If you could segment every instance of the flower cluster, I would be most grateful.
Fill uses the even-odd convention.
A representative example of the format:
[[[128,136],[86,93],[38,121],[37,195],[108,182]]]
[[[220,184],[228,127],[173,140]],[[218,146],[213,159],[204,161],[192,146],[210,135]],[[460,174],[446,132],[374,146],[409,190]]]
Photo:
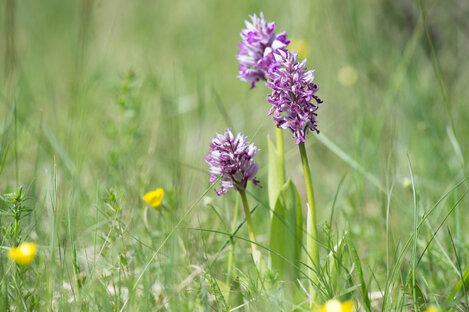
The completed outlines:
[[[223,177],[220,181],[221,186],[220,190],[215,190],[219,196],[225,193],[234,187],[240,187],[245,188],[249,179],[256,185],[260,182],[254,178],[260,166],[252,160],[258,152],[258,150],[253,143],[248,145],[247,138],[238,133],[235,139],[230,129],[226,129],[224,135],[219,134],[211,141],[209,154],[205,158],[209,166],[210,178],[210,183],[215,183],[218,177]]]
[[[250,15],[252,22],[245,21],[246,28],[241,31],[242,42],[238,44],[240,49],[236,58],[240,64],[239,69],[239,80],[251,82],[251,89],[254,87],[256,82],[266,79],[266,74],[274,62],[273,52],[279,49],[284,50],[289,43],[286,33],[275,34],[275,22],[268,23],[265,19],[261,11],[259,18],[256,14]]]
[[[292,132],[297,144],[306,140],[306,135],[311,131],[320,132],[317,128],[316,112],[318,105],[323,102],[314,94],[319,90],[319,86],[313,83],[314,75],[314,70],[305,70],[306,60],[299,62],[297,60],[297,53],[280,50],[276,50],[273,54],[275,58],[275,62],[272,69],[268,73],[268,80],[266,84],[272,91],[267,100],[272,106],[267,115],[272,115],[278,128],[288,129],[289,128]]]

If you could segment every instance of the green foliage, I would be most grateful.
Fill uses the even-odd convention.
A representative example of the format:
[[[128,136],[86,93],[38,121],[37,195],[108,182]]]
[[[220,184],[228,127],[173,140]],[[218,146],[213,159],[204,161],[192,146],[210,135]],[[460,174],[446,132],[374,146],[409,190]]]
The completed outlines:
[[[372,311],[371,307],[371,303],[369,297],[369,293],[368,284],[365,280],[362,265],[357,251],[351,238],[347,234],[346,239],[347,244],[351,257],[351,259],[355,266],[357,271],[358,282],[361,287],[361,293],[362,299],[364,303],[364,307],[368,312]]]
[[[6,223],[1,226],[2,240],[10,245],[17,246],[24,240],[23,235],[23,229],[20,222],[31,213],[31,209],[27,207],[25,194],[22,187],[19,187],[16,192],[0,195],[0,214],[4,216],[1,220]]]
[[[299,277],[298,268],[300,266],[302,245],[302,218],[301,199],[295,186],[290,179],[283,186],[280,191],[276,202],[271,224],[270,236],[271,264],[274,271],[279,273],[281,280],[294,281]]]
[[[269,203],[272,210],[275,209],[279,193],[284,185],[285,181],[284,164],[280,152],[271,140],[270,137],[267,137],[268,145],[268,191]]]
[[[464,295],[469,289],[469,266],[468,266],[465,271],[463,275],[462,279],[459,280],[454,289],[448,296],[445,300],[449,301],[453,300],[458,293],[459,292],[462,290]]]
[[[2,296],[0,296],[0,307],[4,310],[9,310],[9,304],[16,305],[19,309],[30,310],[38,309],[40,302],[38,293],[32,286],[31,279],[34,278],[34,273],[27,266],[17,265],[13,263],[9,263],[4,259],[0,259],[0,272],[2,276],[2,280],[1,284]],[[14,192],[0,195],[0,245],[15,247],[20,244],[29,240],[29,227],[26,218],[31,214],[32,210],[26,203],[26,194],[21,186]],[[4,258],[4,253],[0,255]]]

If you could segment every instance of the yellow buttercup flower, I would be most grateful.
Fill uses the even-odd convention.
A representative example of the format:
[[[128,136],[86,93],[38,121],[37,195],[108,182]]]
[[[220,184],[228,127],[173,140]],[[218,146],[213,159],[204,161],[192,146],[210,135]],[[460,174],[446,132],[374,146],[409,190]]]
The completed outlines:
[[[34,259],[38,249],[37,245],[34,243],[22,243],[17,247],[9,249],[7,254],[10,260],[22,265],[29,265],[33,260]]]
[[[429,307],[424,311],[427,312],[438,312],[438,310],[435,306],[431,306]]]
[[[301,39],[291,39],[288,48],[291,51],[296,51],[298,54],[298,59],[304,59],[309,55],[310,49],[309,45],[308,44],[305,40]]]
[[[147,202],[150,205],[155,208],[159,208],[161,205],[162,200],[164,196],[164,190],[161,188],[159,188],[155,190],[147,193],[143,196],[143,200]]]
[[[354,309],[354,302],[352,301],[347,301],[343,303],[335,299],[327,301],[325,305],[320,307],[317,311],[320,312],[352,312]]]

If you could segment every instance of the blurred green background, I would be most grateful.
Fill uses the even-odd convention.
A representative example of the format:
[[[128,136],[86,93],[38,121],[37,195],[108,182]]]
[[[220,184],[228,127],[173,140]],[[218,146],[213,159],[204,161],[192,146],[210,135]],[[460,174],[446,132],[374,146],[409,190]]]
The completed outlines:
[[[287,31],[290,39],[303,39],[309,47],[308,68],[315,69],[315,81],[322,87],[318,94],[324,101],[318,112],[320,136],[310,135],[307,145],[321,224],[328,219],[341,177],[347,175],[337,198],[335,224],[342,232],[347,224],[358,239],[359,249],[367,268],[375,271],[377,282],[383,279],[385,252],[384,245],[387,198],[391,197],[390,228],[392,240],[397,244],[412,231],[413,205],[408,158],[414,174],[419,214],[427,210],[449,189],[468,174],[467,160],[469,151],[469,2],[462,0],[446,1],[364,0],[338,1],[215,1],[116,1],[30,1],[2,0],[0,7],[0,136],[0,192],[6,193],[23,184],[33,213],[27,217],[28,233],[41,245],[48,246],[55,235],[63,256],[54,270],[61,272],[71,266],[69,247],[73,241],[79,251],[98,246],[96,233],[106,232],[103,198],[111,188],[119,199],[129,244],[141,244],[141,252],[135,252],[132,282],[153,253],[145,245],[157,248],[162,238],[209,186],[205,157],[211,137],[228,127],[245,134],[261,149],[257,158],[262,189],[249,189],[259,198],[267,203],[267,135],[274,136],[273,120],[265,116],[269,107],[266,98],[269,90],[260,83],[254,90],[236,78],[239,34],[249,14],[263,12],[267,20],[277,22],[277,31]],[[192,272],[189,265],[198,265],[219,248],[225,237],[181,230],[165,252],[165,269],[156,264],[147,281],[166,275],[166,285],[178,284]],[[467,199],[447,221],[463,264],[467,265]],[[149,229],[141,226],[145,205],[140,196],[157,187],[164,187],[170,216],[154,210],[148,211]],[[457,282],[457,273],[444,260],[427,272],[426,289],[434,289],[437,297],[447,281]],[[299,156],[293,140],[285,131],[287,173],[297,184],[301,194],[305,199]],[[224,227],[209,208],[200,204],[184,222],[185,226],[213,229]],[[259,229],[260,241],[265,243],[268,230],[268,211],[259,208],[254,217]],[[210,196],[229,221],[235,193],[220,199],[211,191]],[[338,76],[343,67],[350,67],[357,75],[356,82],[340,83]],[[113,267],[112,255],[100,264],[102,268]],[[81,270],[90,270],[91,264],[83,255]],[[433,217],[440,221],[446,210],[444,205]],[[48,253],[44,252],[38,266],[47,264]],[[456,194],[448,198],[448,206],[457,200]],[[224,276],[223,265],[213,275]],[[449,240],[446,231],[441,238],[443,244]],[[66,274],[54,272],[66,280]]]

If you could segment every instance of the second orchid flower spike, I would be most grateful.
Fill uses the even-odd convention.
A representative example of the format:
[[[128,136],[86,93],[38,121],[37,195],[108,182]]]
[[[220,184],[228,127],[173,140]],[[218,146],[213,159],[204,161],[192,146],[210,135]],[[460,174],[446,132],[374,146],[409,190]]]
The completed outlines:
[[[240,64],[239,69],[239,79],[251,83],[251,89],[255,87],[255,83],[261,80],[266,80],[266,74],[274,62],[273,52],[279,49],[285,50],[289,43],[286,32],[275,34],[276,22],[267,22],[261,11],[259,18],[256,14],[250,15],[251,22],[245,20],[246,28],[241,31],[242,42],[238,44],[240,49],[236,58]]]

